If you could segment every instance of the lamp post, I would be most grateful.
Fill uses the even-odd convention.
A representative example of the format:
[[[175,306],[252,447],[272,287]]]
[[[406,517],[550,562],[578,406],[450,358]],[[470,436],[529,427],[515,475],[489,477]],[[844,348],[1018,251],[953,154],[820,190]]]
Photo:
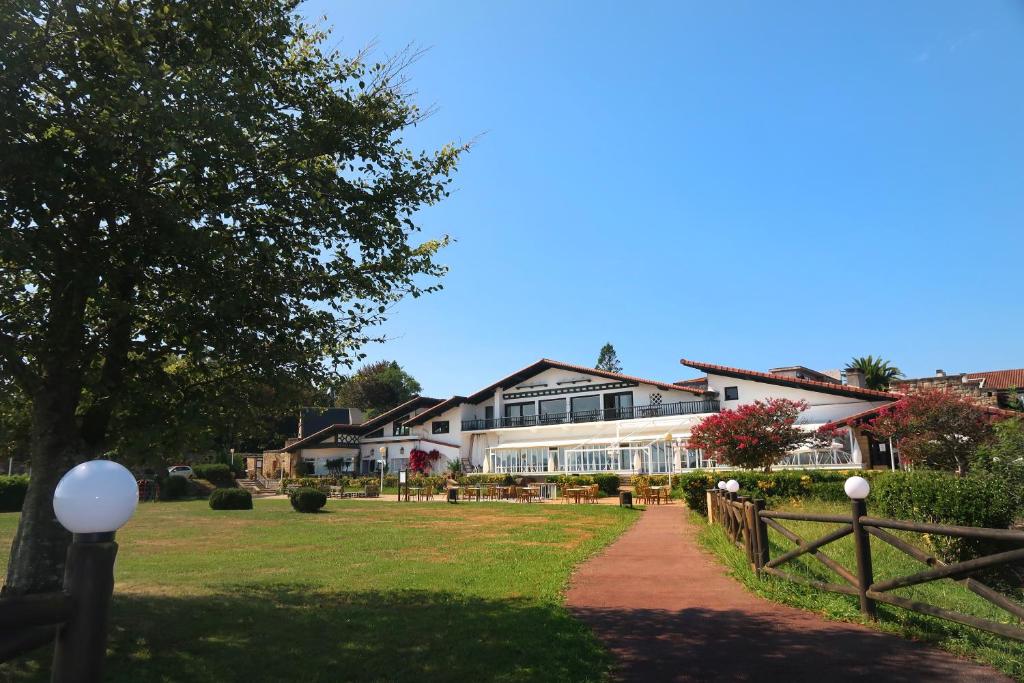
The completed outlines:
[[[64,580],[64,591],[75,599],[75,606],[71,618],[58,630],[53,661],[53,678],[63,682],[100,680],[106,646],[109,608],[114,582],[113,569],[118,547],[114,540],[116,531],[130,519],[138,504],[138,486],[134,476],[123,465],[107,460],[94,460],[77,465],[65,474],[56,487],[53,500],[53,508],[58,520],[73,536],[67,555]]]
[[[873,584],[873,571],[869,537],[867,532],[863,527],[860,521],[867,513],[865,500],[870,492],[870,484],[865,478],[858,476],[851,476],[844,483],[844,491],[851,500],[852,506],[852,516],[851,520],[852,534],[854,540],[858,577],[858,588],[861,610],[864,615],[872,619],[876,617],[875,603],[867,594],[868,587]]]
[[[386,447],[382,446],[377,450],[380,456],[378,460],[380,464],[381,478],[381,482],[380,487],[381,491],[381,495],[383,495],[384,481],[385,470],[387,462],[386,455],[387,451]],[[400,490],[399,493],[400,496]]]

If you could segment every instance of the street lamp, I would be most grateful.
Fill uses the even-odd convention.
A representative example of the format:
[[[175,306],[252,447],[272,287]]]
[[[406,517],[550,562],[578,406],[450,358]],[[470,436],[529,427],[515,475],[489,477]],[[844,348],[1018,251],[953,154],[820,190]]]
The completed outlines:
[[[380,457],[377,462],[380,464],[381,477],[380,492],[383,496],[384,481],[385,469],[387,463],[386,456],[387,451],[386,447],[382,446],[378,450]]]
[[[858,476],[851,476],[844,482],[844,490],[847,496],[853,500],[863,500],[870,494],[870,484],[865,478]]]
[[[76,542],[86,541],[113,540],[114,533],[130,519],[138,504],[138,484],[131,472],[118,463],[107,460],[94,460],[77,465],[65,474],[56,487],[53,500],[53,508],[59,522],[76,536]],[[80,534],[104,538],[77,538]]]
[[[58,631],[54,652],[54,680],[100,680],[105,652],[109,609],[114,583],[113,569],[118,547],[114,540],[115,532],[130,519],[138,504],[138,485],[132,473],[120,464],[107,460],[93,460],[78,465],[67,472],[57,485],[53,499],[53,508],[58,520],[73,536],[66,558],[63,592],[75,598],[75,608],[71,617]]]

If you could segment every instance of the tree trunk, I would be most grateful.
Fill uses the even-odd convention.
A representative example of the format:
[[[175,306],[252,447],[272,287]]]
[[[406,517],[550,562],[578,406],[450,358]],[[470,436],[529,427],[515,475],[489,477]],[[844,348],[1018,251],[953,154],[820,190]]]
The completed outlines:
[[[41,387],[33,399],[31,462],[31,476],[17,531],[12,544],[10,560],[3,595],[22,594],[59,590],[62,584],[66,552],[71,535],[57,522],[52,505],[53,493],[61,477],[79,458],[80,451],[75,416],[79,393],[75,382],[62,383],[58,380]]]

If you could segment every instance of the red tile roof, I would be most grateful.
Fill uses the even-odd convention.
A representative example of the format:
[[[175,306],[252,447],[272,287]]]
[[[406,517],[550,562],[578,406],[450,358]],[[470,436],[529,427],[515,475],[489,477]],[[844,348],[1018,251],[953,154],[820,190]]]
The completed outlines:
[[[1015,388],[1024,389],[1024,369],[1010,369],[1006,370],[990,371],[982,372],[964,373],[964,381],[972,381],[983,380],[982,388],[994,390]]]
[[[723,375],[732,377],[797,388],[805,388],[809,390],[836,395],[858,398],[896,400],[903,395],[888,392],[850,386],[827,382],[803,379],[792,377],[690,360],[684,358],[680,361],[683,365],[713,374]]]
[[[823,428],[832,428],[842,426],[850,426],[874,417],[883,409],[893,407],[898,405],[906,399],[901,398],[900,400],[893,403],[859,412],[841,419],[832,421],[826,424]],[[998,408],[993,406],[982,406],[986,412],[995,417],[1001,417],[1005,418],[1021,416],[1020,412]]]

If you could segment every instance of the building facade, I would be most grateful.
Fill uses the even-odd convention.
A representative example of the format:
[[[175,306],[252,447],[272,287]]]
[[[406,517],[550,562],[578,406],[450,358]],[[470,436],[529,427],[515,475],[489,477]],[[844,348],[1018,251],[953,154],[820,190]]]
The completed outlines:
[[[448,461],[458,460],[465,471],[522,475],[617,473],[624,476],[638,473],[661,474],[715,466],[702,452],[686,447],[692,428],[711,414],[761,400],[781,397],[809,403],[799,422],[806,431],[896,401],[897,395],[844,384],[830,375],[788,367],[765,373],[683,359],[682,365],[705,373],[703,377],[675,382],[656,381],[546,359],[542,359],[470,394],[441,399],[418,397],[379,416],[358,424],[334,424],[289,442],[279,451],[265,453],[258,470],[269,477],[268,462],[288,476],[301,460],[316,474],[326,474],[328,460],[342,459],[344,472],[361,475],[378,471],[382,459],[392,472],[406,467],[411,449],[439,452],[435,470],[444,470]],[[869,462],[858,441],[850,437],[826,450],[809,448],[790,453],[782,466],[856,468]]]

